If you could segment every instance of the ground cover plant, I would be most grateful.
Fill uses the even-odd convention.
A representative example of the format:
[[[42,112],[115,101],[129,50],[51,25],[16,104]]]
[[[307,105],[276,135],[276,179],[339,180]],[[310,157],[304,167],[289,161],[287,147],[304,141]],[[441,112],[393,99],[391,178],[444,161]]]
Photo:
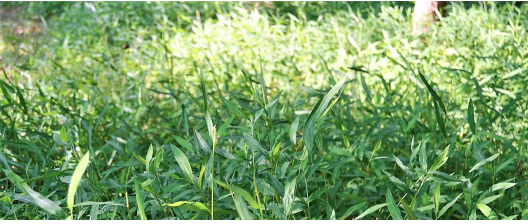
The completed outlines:
[[[0,44],[0,218],[8,219],[384,219],[528,219],[526,126],[528,51],[527,45],[528,6],[488,2],[463,5],[455,2],[448,6],[448,16],[440,18],[424,35],[411,36],[412,2],[274,2],[270,5],[238,2],[3,2]]]

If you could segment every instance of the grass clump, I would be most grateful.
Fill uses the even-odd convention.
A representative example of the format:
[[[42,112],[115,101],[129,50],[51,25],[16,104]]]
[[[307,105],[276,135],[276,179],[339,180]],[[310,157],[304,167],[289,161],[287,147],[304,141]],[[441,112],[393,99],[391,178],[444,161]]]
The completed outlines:
[[[1,22],[0,54],[1,58],[0,138],[0,217],[6,219],[405,219],[527,219],[526,156],[526,79],[528,49],[525,45],[527,6],[514,7],[510,4],[488,3],[466,6],[455,3],[449,6],[449,16],[441,18],[428,33],[417,37],[410,35],[412,6],[406,3],[275,2],[269,7],[241,3],[109,2],[78,2],[34,3],[2,3],[3,9],[16,9],[26,13],[22,20],[38,26],[36,30],[19,32],[10,19]]]

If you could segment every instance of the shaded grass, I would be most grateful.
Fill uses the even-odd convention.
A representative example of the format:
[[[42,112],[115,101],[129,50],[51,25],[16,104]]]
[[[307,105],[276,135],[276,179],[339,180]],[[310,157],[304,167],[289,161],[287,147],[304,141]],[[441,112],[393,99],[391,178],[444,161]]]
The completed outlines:
[[[78,219],[389,219],[526,219],[526,151],[525,138],[527,49],[525,45],[526,9],[492,3],[465,8],[453,3],[448,17],[442,18],[429,34],[417,37],[410,36],[411,8],[392,4],[354,7],[343,3],[277,3],[276,8],[253,8],[242,3],[87,3],[31,3],[26,10],[40,16],[47,33],[43,39],[5,34],[2,38],[2,95],[0,102],[1,163],[8,172],[1,173],[0,213],[4,219],[57,219],[62,217],[40,210],[43,206],[23,193],[15,179],[7,176],[17,173],[31,189],[67,210],[66,197],[70,181],[81,155],[89,152],[90,162],[75,193],[72,217]],[[326,105],[317,107],[322,98]]]

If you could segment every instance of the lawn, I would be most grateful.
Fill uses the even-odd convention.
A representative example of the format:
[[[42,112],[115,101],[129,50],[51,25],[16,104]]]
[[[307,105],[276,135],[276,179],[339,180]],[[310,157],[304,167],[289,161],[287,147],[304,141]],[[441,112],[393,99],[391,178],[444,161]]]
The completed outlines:
[[[265,219],[269,220],[410,219],[516,220],[528,219],[527,121],[528,99],[528,4],[514,6],[509,2],[451,3],[447,9],[448,15],[440,18],[426,34],[411,36],[413,2],[273,2],[269,5],[244,2],[1,2],[0,31],[0,219],[102,219]]]

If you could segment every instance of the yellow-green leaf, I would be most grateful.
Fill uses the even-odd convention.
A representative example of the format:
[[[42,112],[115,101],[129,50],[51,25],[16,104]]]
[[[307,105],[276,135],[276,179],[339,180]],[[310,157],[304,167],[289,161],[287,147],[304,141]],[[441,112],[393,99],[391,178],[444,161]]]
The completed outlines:
[[[74,198],[76,191],[80,183],[81,178],[85,171],[88,166],[89,160],[89,152],[87,152],[82,158],[77,165],[72,176],[69,186],[67,198],[67,205],[69,209],[72,214],[71,214],[73,217],[73,212]]]

